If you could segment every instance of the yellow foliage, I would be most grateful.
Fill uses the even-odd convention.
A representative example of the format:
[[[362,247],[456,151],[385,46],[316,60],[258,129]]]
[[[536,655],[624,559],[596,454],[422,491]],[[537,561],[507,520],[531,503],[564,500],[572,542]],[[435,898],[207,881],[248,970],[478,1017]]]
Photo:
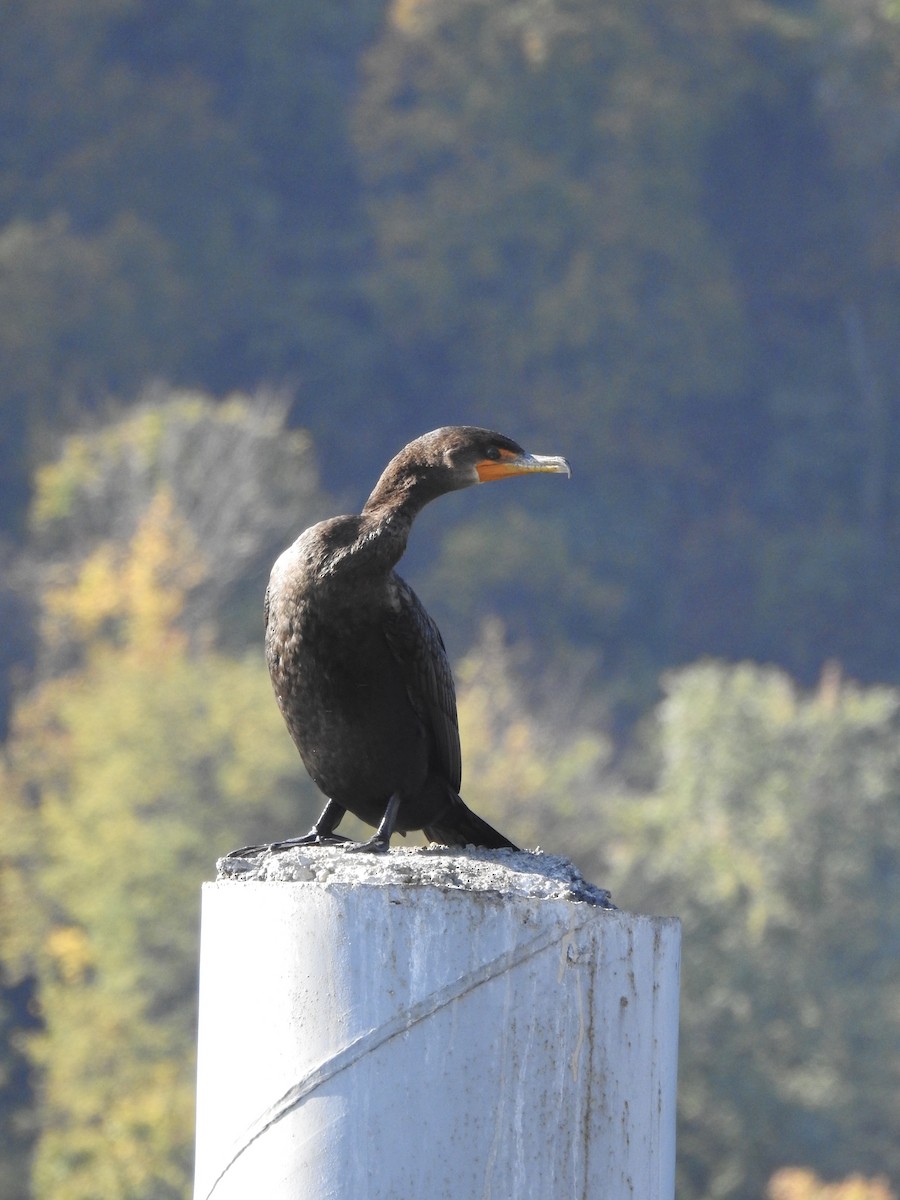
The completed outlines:
[[[31,524],[35,528],[39,528],[56,518],[70,511],[75,495],[99,477],[99,461],[92,452],[89,438],[82,435],[73,435],[68,440],[65,454],[59,461],[40,465],[34,471],[34,499],[30,515]]]
[[[52,643],[74,638],[81,647],[98,640],[152,652],[181,639],[174,626],[182,611],[187,592],[204,578],[203,564],[188,526],[177,512],[170,490],[161,488],[150,503],[130,542],[124,548],[110,542],[103,543],[82,563],[75,580],[48,589],[45,598],[45,637]]]
[[[29,895],[34,872],[34,861],[38,850],[36,822],[29,819],[19,800],[17,783],[6,759],[0,756],[0,957],[7,979],[11,980],[28,972],[30,958],[33,948],[32,934],[33,907]]]
[[[33,1196],[58,1200],[132,1200],[138,1196],[186,1197],[190,1195],[199,884],[212,873],[215,856],[236,845],[308,828],[319,799],[310,795],[307,811],[300,812],[296,787],[283,788],[282,779],[299,780],[302,767],[279,718],[261,655],[238,660],[173,647],[158,656],[107,643],[104,653],[88,653],[83,667],[45,682],[17,706],[6,761],[0,760],[0,785],[9,785],[0,803],[0,834],[13,871],[3,861],[0,880],[0,949],[20,955],[40,982],[42,1030],[28,1037],[29,1056],[40,1073],[42,1126],[34,1157]],[[142,562],[151,564],[163,541],[148,536]]]
[[[57,460],[37,466],[35,473],[34,497],[29,515],[30,526],[36,531],[70,515],[80,496],[92,492],[101,479],[108,464],[124,455],[144,465],[152,464],[157,454],[164,427],[164,415],[159,408],[144,407],[101,429],[82,434],[74,433],[66,438],[63,451]],[[189,393],[182,397],[182,405],[195,404],[195,412],[201,403]]]
[[[459,686],[458,709],[464,768],[462,789],[464,799],[516,841],[533,846],[539,842],[557,849],[572,843],[560,826],[573,818],[586,791],[596,799],[596,781],[609,756],[609,746],[604,734],[587,729],[550,727],[528,709],[515,676],[500,622],[487,622],[478,647],[460,663],[457,673]]]
[[[70,925],[55,928],[50,931],[46,940],[46,949],[57,970],[62,981],[68,984],[75,984],[83,981],[87,976],[94,962],[94,957],[87,934],[79,927]]]
[[[166,491],[160,490],[126,545],[103,544],[82,564],[70,588],[54,588],[44,620],[80,657],[66,672],[43,680],[15,709],[5,756],[0,762],[0,947],[5,965],[38,978],[42,1029],[28,1036],[28,1051],[41,1086],[41,1132],[34,1151],[32,1193],[55,1200],[132,1200],[137,1196],[187,1197],[191,1192],[198,884],[212,872],[215,856],[235,845],[289,834],[309,825],[318,798],[300,815],[296,788],[282,788],[281,779],[301,776],[302,768],[280,720],[260,653],[237,661],[187,644],[175,626],[187,592],[203,573],[191,538]]]
[[[413,36],[421,33],[425,26],[428,10],[431,6],[428,0],[393,0],[390,10],[390,23],[403,34]]]
[[[860,1175],[853,1175],[839,1182],[826,1184],[812,1171],[806,1168],[791,1167],[781,1169],[769,1180],[765,1200],[897,1200],[896,1194],[892,1191],[884,1177],[866,1178]]]
[[[36,1041],[36,1058],[44,1063],[45,1106],[52,1116],[41,1139],[34,1163],[34,1196],[65,1200],[124,1200],[143,1195],[188,1196],[190,1137],[193,1112],[193,1060],[190,1045],[178,1049],[147,1021],[134,995],[123,991],[111,996],[105,989],[76,983],[46,987],[43,995],[59,1031]]]

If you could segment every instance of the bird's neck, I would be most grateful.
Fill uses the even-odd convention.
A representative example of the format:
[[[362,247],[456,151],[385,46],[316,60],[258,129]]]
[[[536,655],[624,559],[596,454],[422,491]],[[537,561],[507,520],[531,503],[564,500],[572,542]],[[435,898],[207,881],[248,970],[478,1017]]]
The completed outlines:
[[[357,556],[376,559],[387,569],[393,568],[405,552],[415,513],[405,506],[389,505],[371,507],[367,504],[361,515],[360,537],[357,542]]]
[[[386,468],[363,508],[361,515],[364,539],[368,536],[380,544],[377,552],[394,566],[406,549],[409,534],[415,518],[425,505],[452,488],[448,489],[446,476],[438,478],[433,471],[417,468],[398,455]]]
[[[408,530],[415,518],[424,506],[439,495],[443,489],[435,487],[434,481],[426,474],[415,474],[408,471],[395,471],[391,462],[382,475],[368,499],[362,511],[362,517],[400,528],[405,524]]]
[[[393,480],[382,477],[363,508],[360,518],[361,524],[358,554],[362,557],[377,559],[385,568],[393,568],[404,554],[414,520],[426,503],[434,497],[430,489],[421,486],[421,482],[408,476]]]

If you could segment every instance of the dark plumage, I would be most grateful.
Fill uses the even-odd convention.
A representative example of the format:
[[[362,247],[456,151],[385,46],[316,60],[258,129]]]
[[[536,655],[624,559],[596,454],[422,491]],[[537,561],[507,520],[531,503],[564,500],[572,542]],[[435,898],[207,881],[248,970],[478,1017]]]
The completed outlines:
[[[378,829],[365,848],[387,849],[392,832],[422,829],[430,840],[452,845],[509,847],[513,844],[471,811],[460,798],[461,762],[454,684],[440,632],[412,590],[392,569],[404,552],[414,518],[425,504],[445,493],[488,480],[525,472],[570,472],[565,459],[529,456],[516,443],[498,433],[471,427],[446,427],[410,442],[388,465],[360,514],[334,517],[310,527],[275,561],[266,596],[266,656],[277,701],[307,770],[329,801],[310,834],[278,846],[341,840],[333,831],[347,810]]]

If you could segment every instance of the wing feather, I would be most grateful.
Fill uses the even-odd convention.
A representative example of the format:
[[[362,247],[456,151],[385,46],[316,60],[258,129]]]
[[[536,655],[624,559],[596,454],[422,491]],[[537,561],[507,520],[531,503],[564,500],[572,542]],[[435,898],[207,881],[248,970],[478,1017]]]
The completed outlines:
[[[455,792],[459,792],[461,781],[461,759],[455,689],[450,665],[439,629],[409,585],[395,575],[397,607],[385,621],[385,635],[393,656],[402,670],[410,701],[429,733],[432,744],[435,770],[449,782]]]

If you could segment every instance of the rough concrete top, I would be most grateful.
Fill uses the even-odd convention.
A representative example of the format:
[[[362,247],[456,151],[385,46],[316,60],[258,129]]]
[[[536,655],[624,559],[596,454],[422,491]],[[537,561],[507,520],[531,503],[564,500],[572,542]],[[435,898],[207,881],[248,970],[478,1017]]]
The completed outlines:
[[[566,900],[614,909],[609,892],[588,883],[569,859],[540,852],[437,847],[393,848],[382,854],[347,852],[343,846],[299,846],[267,850],[240,858],[225,858],[218,860],[218,880],[294,882],[378,886],[428,886],[521,895],[528,898]]]

